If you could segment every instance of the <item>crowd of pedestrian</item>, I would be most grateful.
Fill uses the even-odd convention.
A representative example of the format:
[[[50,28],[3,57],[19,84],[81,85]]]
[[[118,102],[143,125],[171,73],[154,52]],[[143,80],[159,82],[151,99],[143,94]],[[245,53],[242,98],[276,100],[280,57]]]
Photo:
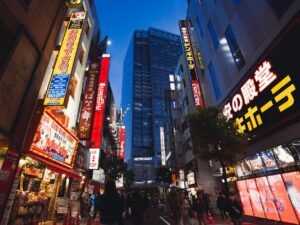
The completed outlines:
[[[100,218],[101,225],[124,225],[125,221],[133,225],[141,225],[150,218],[150,210],[151,204],[149,196],[146,192],[141,192],[137,190],[131,192],[127,192],[121,191],[118,194],[114,181],[108,181],[105,187],[105,190],[103,194],[98,193],[95,198],[93,210],[93,219],[95,219],[98,215]]]
[[[132,192],[122,192],[118,193],[114,181],[108,181],[103,194],[98,193],[94,202],[94,209],[93,218],[99,216],[100,218],[101,225],[124,225],[125,221],[133,225],[141,225],[146,223],[150,218],[150,209],[154,202],[150,201],[150,197],[147,193],[136,190]],[[203,225],[214,224],[214,219],[215,213],[210,204],[209,196],[202,190],[197,191],[197,195],[190,196],[187,191],[179,191],[176,186],[172,183],[164,201],[164,199],[158,198],[156,206],[160,209],[166,209],[171,225]],[[230,219],[234,225],[241,225],[242,211],[241,204],[235,199],[235,194],[231,194],[227,197],[224,193],[220,192],[216,200],[216,205],[219,210],[221,217],[224,222],[228,222]]]
[[[209,196],[202,191],[198,191],[196,195],[189,198],[188,193],[186,192],[178,191],[176,185],[172,184],[170,187],[170,191],[166,198],[166,206],[170,221],[172,225],[203,225],[214,224],[214,214],[211,206],[210,205]],[[241,205],[237,200],[234,193],[231,193],[227,198],[221,191],[216,200],[217,207],[220,211],[221,217],[224,222],[229,222],[229,217],[234,225],[241,225],[241,220],[243,213]]]

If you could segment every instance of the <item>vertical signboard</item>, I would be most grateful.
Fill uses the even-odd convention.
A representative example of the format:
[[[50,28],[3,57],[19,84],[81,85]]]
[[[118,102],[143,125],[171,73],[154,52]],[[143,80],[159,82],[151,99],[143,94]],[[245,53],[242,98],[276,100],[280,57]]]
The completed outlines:
[[[99,167],[99,161],[100,153],[100,149],[96,148],[91,148],[90,150],[89,148],[90,154],[89,170],[90,169],[98,169]]]
[[[165,147],[164,132],[164,128],[162,127],[160,127],[160,135],[161,151],[161,165],[164,165],[162,166],[166,165],[166,158]]]
[[[62,106],[66,104],[65,100],[68,88],[70,78],[75,58],[81,36],[83,26],[86,15],[86,12],[73,12],[70,17],[70,20],[67,27],[57,59],[56,63],[55,63],[53,72],[49,83],[44,102],[44,105]]]
[[[108,79],[110,60],[110,55],[108,54],[103,54],[102,57],[101,62],[100,71],[98,79],[97,94],[95,107],[93,121],[92,132],[90,141],[93,149],[98,149],[96,150],[100,151],[102,132],[103,124],[103,120],[105,111],[106,97],[106,93],[107,89]]]
[[[82,107],[80,115],[79,123],[78,138],[81,139],[86,140],[90,138],[92,126],[92,118],[94,110],[95,104],[97,85],[99,70],[99,64],[97,63],[91,63],[87,77],[85,89],[84,94],[84,98],[82,102]]]
[[[120,149],[119,156],[123,161],[124,159],[124,153],[125,139],[125,135],[126,131],[125,126],[122,126],[120,130],[120,136],[119,134],[120,140]]]
[[[186,54],[186,60],[191,79],[192,84],[192,88],[194,99],[195,106],[198,107],[196,106],[204,107],[204,103],[198,74],[195,62],[195,58],[194,56],[193,49],[189,33],[187,24],[185,20],[180,20],[179,23],[182,38],[185,52]]]

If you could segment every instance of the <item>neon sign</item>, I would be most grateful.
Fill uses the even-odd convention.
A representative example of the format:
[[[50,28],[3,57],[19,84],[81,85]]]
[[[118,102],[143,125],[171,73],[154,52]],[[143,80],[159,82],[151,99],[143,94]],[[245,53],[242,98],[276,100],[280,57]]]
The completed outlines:
[[[297,46],[298,42],[297,38],[300,34],[299,23],[295,23],[290,26],[289,32],[285,33],[283,31],[284,36],[277,39],[272,46],[261,58],[263,59],[254,68],[249,71],[249,75],[236,89],[229,99],[224,105],[223,110],[223,114],[229,118],[233,118],[238,126],[240,132],[246,132],[256,136],[261,135],[266,132],[265,128],[272,129],[278,127],[291,120],[295,120],[300,113],[300,101],[296,101],[300,98],[300,89],[299,64],[298,59],[299,51],[293,46]]]
[[[194,100],[195,106],[199,106],[204,107],[204,101],[203,103],[202,93],[199,81],[197,69],[195,63],[194,55],[193,52],[192,43],[191,43],[187,25],[185,20],[180,20],[179,23],[180,28],[181,32],[181,36],[183,41],[184,48],[186,55],[186,60],[192,82],[192,87],[194,98]]]

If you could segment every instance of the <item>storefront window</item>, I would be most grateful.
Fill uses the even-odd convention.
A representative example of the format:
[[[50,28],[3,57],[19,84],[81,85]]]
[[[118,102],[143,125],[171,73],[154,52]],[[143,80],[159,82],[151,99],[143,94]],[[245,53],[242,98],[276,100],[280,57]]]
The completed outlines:
[[[14,223],[23,224],[34,224],[39,222],[48,221],[52,221],[56,218],[57,204],[57,192],[61,189],[62,179],[64,179],[62,175],[47,169],[46,165],[40,162],[29,157],[26,156],[24,165],[21,174],[18,188],[12,210],[11,209],[10,221],[14,221]]]
[[[7,139],[1,139],[1,133],[0,135],[0,171],[2,168],[2,166],[6,155],[8,150],[9,143]]]

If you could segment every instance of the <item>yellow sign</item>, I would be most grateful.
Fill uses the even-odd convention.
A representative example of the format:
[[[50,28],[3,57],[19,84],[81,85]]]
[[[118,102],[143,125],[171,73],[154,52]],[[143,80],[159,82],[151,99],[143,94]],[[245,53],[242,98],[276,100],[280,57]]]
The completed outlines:
[[[44,105],[52,105],[59,106],[64,105],[65,99],[72,70],[75,59],[76,54],[81,36],[83,26],[86,15],[86,12],[72,12],[63,40],[54,68],[50,81],[44,102]]]

